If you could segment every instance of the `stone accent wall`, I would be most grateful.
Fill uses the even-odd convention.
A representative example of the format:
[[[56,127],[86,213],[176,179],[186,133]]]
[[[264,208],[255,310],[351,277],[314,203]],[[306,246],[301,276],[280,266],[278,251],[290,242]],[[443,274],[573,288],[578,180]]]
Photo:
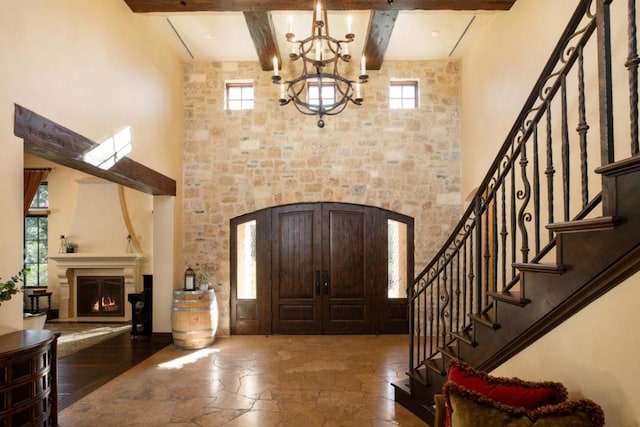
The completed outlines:
[[[317,128],[317,117],[300,114],[291,104],[281,108],[277,101],[279,90],[271,81],[271,73],[262,71],[257,63],[223,63],[193,62],[185,64],[184,207],[184,261],[197,271],[203,269],[212,273],[221,313],[219,331],[221,335],[229,334],[229,266],[230,219],[262,208],[291,203],[329,201],[370,205],[395,211],[415,218],[415,251],[416,273],[420,272],[442,244],[456,223],[462,210],[460,190],[460,134],[459,63],[453,60],[385,62],[381,71],[369,71],[370,81],[364,87],[364,105],[350,105],[339,115],[325,117],[326,128]],[[420,107],[414,110],[389,110],[388,105],[389,81],[393,78],[419,79]],[[227,80],[252,80],[255,88],[255,109],[247,111],[224,111],[224,87]]]

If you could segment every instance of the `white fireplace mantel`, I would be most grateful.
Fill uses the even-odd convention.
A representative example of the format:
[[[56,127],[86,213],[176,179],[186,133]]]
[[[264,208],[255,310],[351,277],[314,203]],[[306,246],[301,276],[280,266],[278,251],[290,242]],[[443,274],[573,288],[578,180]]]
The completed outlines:
[[[76,318],[76,278],[83,275],[83,270],[98,271],[102,270],[112,272],[116,271],[124,277],[125,291],[125,296],[130,293],[139,292],[140,283],[140,269],[145,255],[138,253],[123,253],[117,254],[95,253],[62,253],[49,255],[47,259],[56,261],[57,267],[57,275],[60,287],[60,302],[59,319]],[[125,304],[125,316],[122,320],[131,320],[131,308]],[[99,320],[94,317],[89,320]],[[111,317],[110,320],[118,320]]]

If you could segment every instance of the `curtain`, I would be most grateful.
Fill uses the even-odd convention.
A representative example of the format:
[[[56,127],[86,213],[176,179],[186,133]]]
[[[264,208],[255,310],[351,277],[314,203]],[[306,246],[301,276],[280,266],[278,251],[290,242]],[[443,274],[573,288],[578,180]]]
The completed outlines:
[[[51,169],[24,169],[24,216],[26,217],[30,206],[34,197],[38,190],[40,184],[47,176],[50,170]]]

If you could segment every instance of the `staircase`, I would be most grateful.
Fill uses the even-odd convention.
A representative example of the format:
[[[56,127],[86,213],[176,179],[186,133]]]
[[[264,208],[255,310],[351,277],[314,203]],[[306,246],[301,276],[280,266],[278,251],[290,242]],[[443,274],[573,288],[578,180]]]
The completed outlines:
[[[640,151],[638,141],[638,66],[635,0],[581,0],[491,167],[457,226],[440,251],[408,288],[411,339],[407,379],[393,384],[396,400],[429,424],[433,423],[433,395],[439,393],[445,380],[448,361],[456,357],[484,371],[494,369],[640,269]],[[611,33],[623,30],[629,53],[622,61],[611,53]],[[622,106],[612,101],[624,85],[613,85],[612,73],[620,66],[629,79],[624,95],[629,104]],[[627,135],[629,152],[614,154],[614,133]],[[618,23],[611,25],[612,7],[625,8],[628,29]],[[598,76],[598,88],[585,85],[589,75]],[[623,132],[614,127],[614,118],[626,127]]]

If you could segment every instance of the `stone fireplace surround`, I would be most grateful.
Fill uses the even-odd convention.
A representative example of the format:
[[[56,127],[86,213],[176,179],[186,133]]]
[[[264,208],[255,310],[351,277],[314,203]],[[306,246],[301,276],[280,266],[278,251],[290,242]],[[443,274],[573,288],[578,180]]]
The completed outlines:
[[[82,321],[130,321],[132,316],[131,307],[126,301],[128,294],[141,292],[141,266],[144,256],[138,253],[112,254],[77,253],[60,253],[62,254],[49,255],[48,259],[56,261],[56,267],[60,288],[59,319]],[[77,317],[76,309],[77,276],[122,276],[124,280],[124,301],[125,306],[124,317],[112,316],[101,316]]]

